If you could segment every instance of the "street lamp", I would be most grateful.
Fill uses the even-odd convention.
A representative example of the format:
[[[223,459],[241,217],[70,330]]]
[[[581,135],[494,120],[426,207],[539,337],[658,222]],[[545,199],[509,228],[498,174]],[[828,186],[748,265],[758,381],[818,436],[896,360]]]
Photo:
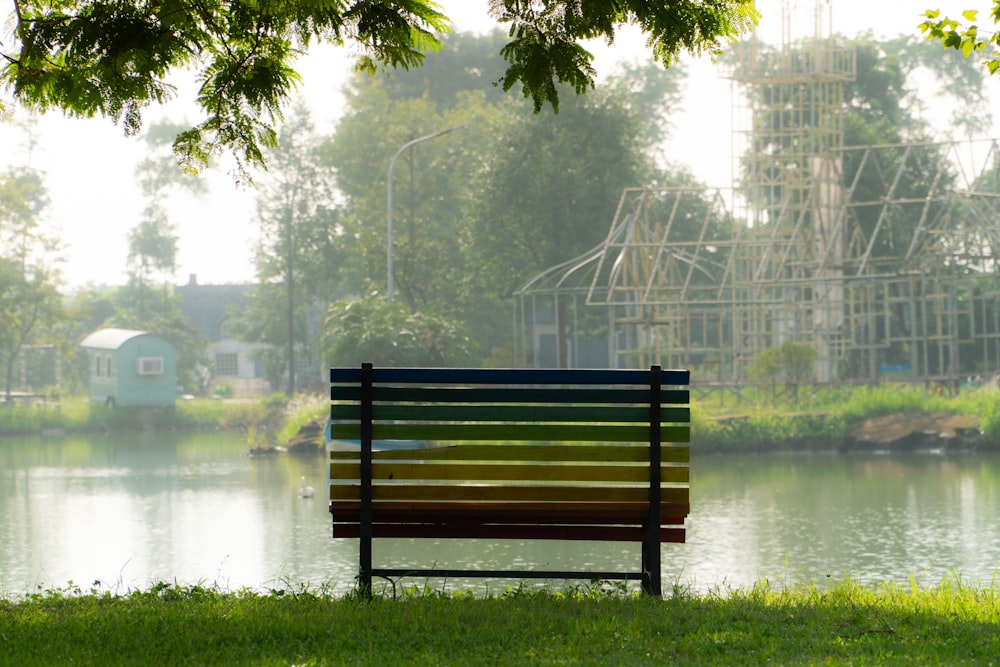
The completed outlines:
[[[393,302],[394,284],[393,252],[393,169],[397,158],[407,149],[419,143],[433,139],[465,127],[464,125],[447,129],[411,140],[402,146],[393,156],[388,167],[387,188],[387,254],[388,276],[387,294],[389,302]]]

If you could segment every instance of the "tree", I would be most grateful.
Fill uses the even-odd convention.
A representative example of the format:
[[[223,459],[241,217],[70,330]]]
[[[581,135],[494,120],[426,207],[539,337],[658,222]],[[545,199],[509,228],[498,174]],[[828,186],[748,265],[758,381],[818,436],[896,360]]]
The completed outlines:
[[[253,0],[174,0],[144,3],[89,0],[15,0],[12,20],[13,47],[1,56],[0,82],[11,94],[2,106],[18,103],[37,110],[59,109],[74,116],[105,116],[122,123],[128,135],[140,132],[144,108],[170,99],[176,93],[167,76],[177,70],[196,67],[200,85],[196,98],[205,118],[178,136],[174,147],[185,167],[200,170],[214,153],[230,149],[236,157],[238,174],[264,161],[264,150],[276,144],[275,124],[300,78],[293,66],[297,56],[316,42],[355,43],[361,52],[356,67],[371,73],[384,66],[407,69],[422,63],[425,52],[440,47],[439,35],[449,30],[449,22],[430,0],[358,0],[354,2],[257,2]],[[509,42],[500,50],[507,64],[500,84],[505,91],[519,85],[537,112],[547,103],[558,109],[560,83],[580,93],[594,86],[592,55],[579,44],[582,40],[602,38],[611,42],[621,27],[634,24],[643,31],[654,57],[667,67],[681,51],[715,51],[750,28],[759,18],[751,0],[701,0],[601,2],[495,0],[489,4],[491,17],[509,28]]]
[[[587,96],[567,100],[558,117],[550,114],[530,115],[511,113],[493,130],[494,138],[474,185],[475,199],[469,212],[468,265],[477,269],[469,274],[476,293],[491,306],[492,315],[480,318],[476,331],[490,350],[508,338],[509,326],[499,319],[506,309],[502,306],[516,289],[539,273],[590,250],[605,238],[623,190],[643,184],[652,173],[651,161],[645,150],[643,126],[638,115],[614,89],[604,89]],[[562,359],[567,360],[565,329],[556,333]],[[566,312],[561,312],[557,321],[571,322]]]
[[[376,86],[385,91],[390,99],[396,101],[426,98],[440,111],[455,108],[470,93],[482,94],[487,104],[498,105],[508,96],[496,84],[503,76],[506,66],[500,52],[508,36],[500,29],[483,34],[457,32],[442,36],[440,49],[428,55],[419,68],[381,73],[374,77],[361,75],[353,77],[346,86],[350,96],[360,95],[367,88]]]
[[[0,178],[0,241],[7,256],[17,259],[23,268],[56,246],[54,241],[41,232],[40,222],[44,211],[50,203],[47,191],[44,186],[42,174],[35,170],[26,168],[13,168]]]
[[[164,120],[151,126],[145,136],[149,150],[136,169],[136,179],[147,202],[140,221],[128,234],[128,285],[121,295],[128,301],[127,306],[136,309],[140,321],[150,314],[149,286],[156,279],[162,280],[163,296],[162,309],[166,309],[170,300],[169,285],[176,273],[178,239],[168,212],[168,200],[180,191],[197,196],[205,194],[208,190],[204,180],[177,171],[168,149],[173,136],[181,127]]]
[[[959,50],[964,57],[968,58],[976,54],[982,57],[982,63],[992,75],[1000,71],[1000,30],[989,31],[981,30],[977,22],[978,10],[967,10],[962,12],[963,22],[947,17],[942,17],[939,9],[925,11],[924,15],[927,20],[918,25],[919,29],[931,40],[939,42],[947,49]],[[993,7],[989,14],[995,26],[1000,24],[1000,0],[993,0]]]
[[[0,358],[4,373],[4,391],[8,403],[14,384],[14,373],[15,365],[24,347],[36,335],[54,324],[61,310],[61,301],[53,275],[42,266],[34,266],[24,269],[16,259],[0,256],[0,311],[4,324],[0,337]]]
[[[758,354],[752,359],[747,369],[748,378],[753,382],[770,385],[773,393],[776,384],[783,380],[791,392],[792,401],[797,398],[798,384],[812,380],[815,373],[815,364],[819,353],[812,347],[804,343],[786,342],[779,346],[769,348]]]
[[[40,174],[30,169],[13,169],[0,177],[0,323],[0,366],[4,371],[3,388],[8,400],[13,389],[15,365],[24,347],[55,324],[61,312],[61,301],[58,291],[59,277],[52,258],[58,259],[59,245],[41,230],[41,218],[49,201]]]
[[[668,69],[659,68],[653,60],[645,62],[624,62],[607,80],[605,84],[610,94],[615,96],[636,114],[643,128],[645,145],[648,153],[658,149],[669,136],[672,129],[671,119],[675,111],[681,107],[684,93],[683,84],[688,74],[682,62],[675,63]]]
[[[395,152],[410,140],[452,127],[462,129],[416,146],[400,154],[394,170],[394,256],[396,292],[410,310],[463,322],[486,353],[510,344],[509,298],[511,291],[542,270],[593,246],[605,236],[623,187],[641,185],[651,172],[652,150],[669,128],[655,121],[678,101],[681,70],[632,65],[615,74],[591,95],[566,98],[559,115],[526,113],[520,100],[482,94],[482,87],[504,66],[494,47],[503,37],[497,33],[478,36],[454,35],[444,41],[441,52],[430,55],[421,69],[373,79],[356,77],[347,90],[347,110],[323,154],[336,173],[337,184],[344,200],[340,215],[345,262],[339,283],[356,295],[384,289],[386,282],[386,240],[387,168]],[[535,233],[524,245],[510,243],[510,233]],[[497,188],[489,203],[482,188]]]
[[[155,211],[157,217],[148,217],[128,232],[128,283],[122,295],[130,306],[134,307],[140,320],[150,315],[155,308],[151,303],[149,286],[158,275],[163,279],[163,306],[170,299],[167,280],[176,272],[177,234],[163,211]]]
[[[255,261],[258,285],[251,294],[249,306],[236,320],[245,340],[266,343],[284,348],[283,355],[269,350],[266,364],[276,376],[277,359],[283,361],[289,396],[296,390],[296,354],[308,354],[311,344],[308,322],[311,314],[317,317],[333,299],[330,267],[338,264],[337,238],[341,235],[332,195],[329,170],[320,162],[317,148],[319,142],[304,104],[298,104],[280,129],[278,146],[269,157],[271,166],[267,180],[262,183],[257,201],[257,218],[261,233]],[[282,318],[274,317],[277,312],[284,313]]]
[[[971,135],[990,127],[992,119],[984,88],[984,78],[980,69],[954,53],[937,48],[934,44],[912,36],[900,36],[890,39],[878,40],[870,32],[860,34],[847,44],[857,52],[857,78],[845,85],[844,105],[847,113],[872,124],[881,122],[883,132],[897,136],[899,140],[918,141],[928,138],[929,126],[921,115],[930,101],[920,94],[929,88],[914,79],[930,74],[938,85],[932,92],[938,101],[949,98],[958,105],[952,119],[952,125]],[[852,137],[847,128],[846,145],[863,145],[862,137]]]
[[[349,295],[387,294],[387,231],[388,169],[393,157],[393,233],[394,297],[414,317],[429,318],[455,330],[468,328],[466,324],[496,317],[475,291],[469,278],[479,267],[467,265],[467,227],[474,212],[472,200],[476,173],[487,163],[489,142],[510,99],[489,84],[503,72],[503,61],[496,51],[504,36],[497,32],[480,36],[457,34],[444,39],[441,51],[428,56],[423,68],[375,78],[356,76],[346,87],[347,110],[323,150],[324,161],[334,169],[341,200],[339,220],[343,232],[338,238],[340,263],[332,282]],[[410,141],[449,129],[456,130],[398,153]],[[398,345],[409,345],[406,332],[384,332],[399,338]]]
[[[324,161],[336,170],[336,183],[345,200],[342,215],[344,255],[348,262],[342,273],[350,292],[358,294],[387,289],[387,169],[395,153],[411,140],[450,128],[462,128],[449,134],[414,146],[399,155],[394,165],[393,238],[394,279],[396,296],[413,312],[432,310],[443,316],[461,306],[465,267],[461,249],[466,205],[472,190],[472,174],[479,170],[497,111],[476,94],[465,94],[455,107],[441,109],[434,98],[392,100],[378,82],[348,98],[349,109],[324,148]]]
[[[395,296],[405,302],[411,312],[431,312],[444,317],[455,317],[467,310],[469,299],[463,246],[475,176],[488,159],[487,147],[506,107],[497,104],[510,101],[489,84],[503,71],[503,60],[496,51],[504,36],[499,31],[485,35],[454,34],[444,40],[440,51],[430,55],[419,70],[397,72],[385,77],[354,77],[345,90],[347,110],[323,148],[324,161],[336,171],[336,183],[343,198],[342,215],[344,259],[340,280],[350,293],[361,294],[387,289],[387,222],[388,168],[394,156],[393,171],[393,251]],[[395,156],[409,141],[449,129],[456,131],[416,145]]]

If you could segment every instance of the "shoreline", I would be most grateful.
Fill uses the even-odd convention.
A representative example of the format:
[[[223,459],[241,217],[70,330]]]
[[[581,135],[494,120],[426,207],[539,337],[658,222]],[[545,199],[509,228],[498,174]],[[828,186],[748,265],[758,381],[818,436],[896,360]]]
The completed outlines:
[[[706,437],[694,437],[695,443],[691,451],[704,454],[745,453],[872,453],[968,453],[1000,451],[1000,441],[985,434],[980,427],[980,420],[976,415],[936,411],[914,410],[897,410],[879,416],[862,419],[844,429],[825,429],[830,435],[814,435],[808,431],[824,430],[821,419],[807,413],[783,417],[784,424],[793,424],[798,420],[803,424],[793,429],[794,433],[782,438],[770,439],[761,436],[762,429],[745,428],[750,420],[746,417],[722,418],[712,421],[720,427]],[[747,437],[741,437],[741,430]]]
[[[831,413],[791,413],[764,419],[762,425],[754,415],[711,417],[707,421],[696,421],[693,426],[691,447],[693,456],[778,453],[878,453],[882,454],[923,452],[931,454],[1000,452],[1000,440],[986,435],[980,427],[980,418],[973,414],[913,409],[892,411],[875,417],[864,418],[847,426]],[[30,425],[8,424],[7,428],[0,427],[0,436],[57,438],[72,435],[98,436],[124,433],[229,430],[238,432],[254,419],[237,419],[216,413],[214,419],[169,418],[144,419],[139,416],[108,415],[106,420],[85,419],[85,423],[75,423],[64,415],[54,420],[42,419]],[[271,449],[323,451],[325,447],[320,421],[312,420],[303,424],[292,437],[268,444]]]

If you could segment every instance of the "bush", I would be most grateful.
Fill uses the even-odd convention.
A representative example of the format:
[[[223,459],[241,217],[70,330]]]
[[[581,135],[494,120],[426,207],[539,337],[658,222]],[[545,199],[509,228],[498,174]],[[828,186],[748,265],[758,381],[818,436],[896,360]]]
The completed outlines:
[[[370,361],[379,366],[463,366],[475,359],[475,346],[458,321],[421,312],[410,313],[402,303],[389,301],[377,294],[350,302],[342,301],[332,305],[328,311],[324,327],[322,346],[325,359],[334,366],[355,366],[365,361]]]
[[[815,364],[818,354],[815,349],[805,343],[786,342],[779,346],[770,348],[758,354],[750,363],[747,370],[748,378],[754,382],[763,383],[775,383],[781,381],[791,384],[803,383],[812,380],[814,376]]]

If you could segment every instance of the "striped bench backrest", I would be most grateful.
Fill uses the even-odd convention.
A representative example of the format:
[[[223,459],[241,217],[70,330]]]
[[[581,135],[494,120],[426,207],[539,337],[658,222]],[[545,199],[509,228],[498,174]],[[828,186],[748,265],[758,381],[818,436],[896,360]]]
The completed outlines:
[[[688,472],[690,425],[688,372],[671,370],[485,369],[376,369],[367,364],[359,368],[331,369],[331,506],[335,537],[453,537],[615,540],[643,542],[649,549],[663,541],[682,542],[689,505]]]

